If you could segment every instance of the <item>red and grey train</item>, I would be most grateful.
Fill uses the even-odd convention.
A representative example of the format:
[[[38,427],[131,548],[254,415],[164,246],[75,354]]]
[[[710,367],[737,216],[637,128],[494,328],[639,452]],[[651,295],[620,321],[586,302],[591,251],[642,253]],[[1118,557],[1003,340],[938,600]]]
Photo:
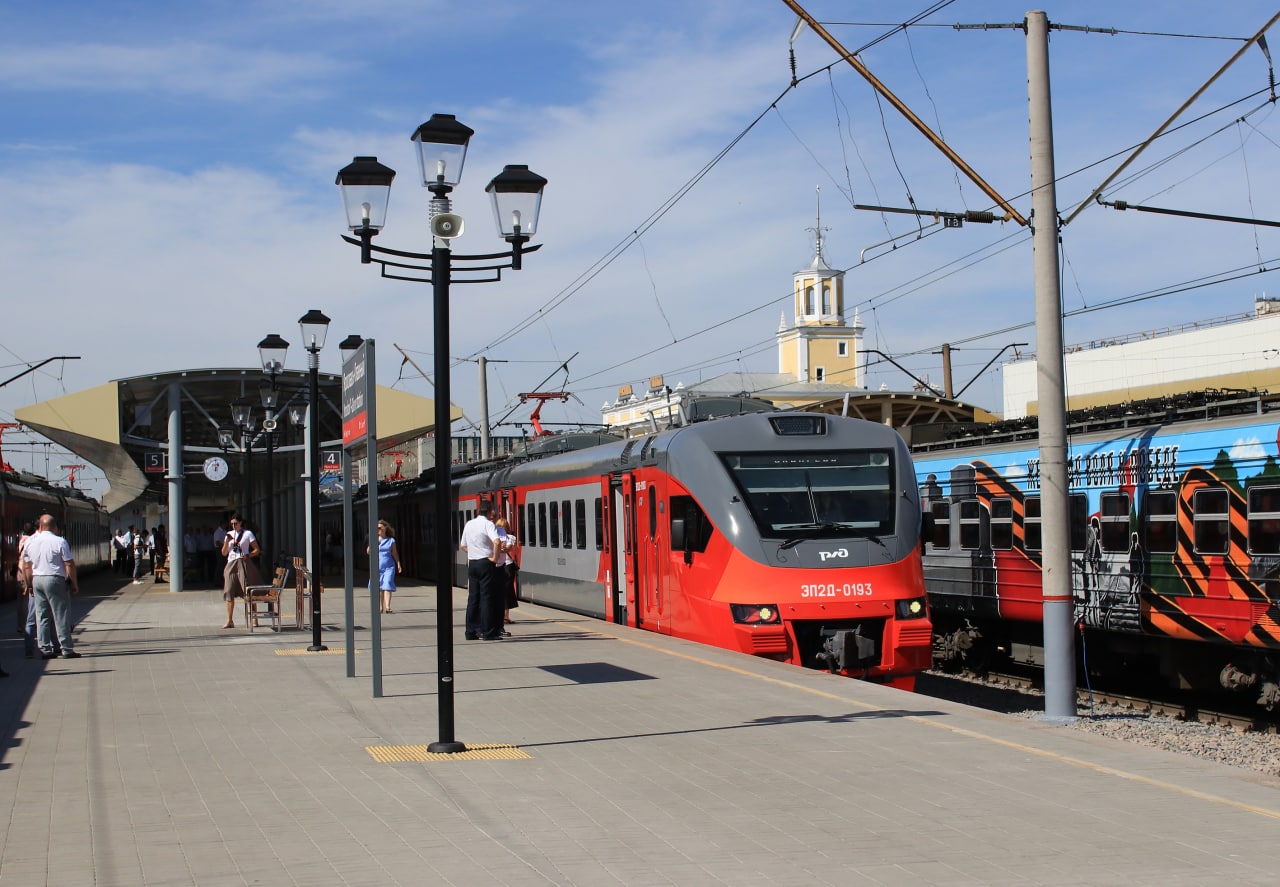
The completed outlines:
[[[1268,710],[1280,703],[1280,398],[1244,392],[1206,392],[1181,398],[1125,404],[1069,416],[1068,471],[1072,577],[1079,667],[1083,674],[1162,679],[1170,687],[1204,690],[1247,690]],[[967,437],[913,448],[926,522],[924,565],[938,658],[965,661],[980,670],[995,658],[1042,665],[1042,593],[1040,547],[1042,516],[1034,420],[970,429]]]
[[[106,566],[110,555],[110,535],[106,513],[99,504],[76,489],[53,486],[38,476],[22,472],[0,471],[0,535],[3,541],[0,550],[4,581],[3,596],[5,600],[12,600],[19,594],[14,572],[17,562],[17,543],[25,522],[35,524],[42,514],[49,513],[57,519],[60,531],[67,539],[79,569],[87,571]]]
[[[774,411],[712,418],[625,440],[594,434],[580,450],[573,434],[535,440],[528,457],[480,465],[455,478],[453,540],[485,500],[492,501],[520,542],[520,598],[534,603],[733,650],[908,688],[931,661],[931,633],[920,561],[920,505],[911,457],[901,437],[890,428],[865,421],[819,414]],[[406,573],[433,578],[433,488],[427,472],[422,479],[380,489],[380,513],[394,524]],[[462,553],[453,567],[455,585],[466,584]]]

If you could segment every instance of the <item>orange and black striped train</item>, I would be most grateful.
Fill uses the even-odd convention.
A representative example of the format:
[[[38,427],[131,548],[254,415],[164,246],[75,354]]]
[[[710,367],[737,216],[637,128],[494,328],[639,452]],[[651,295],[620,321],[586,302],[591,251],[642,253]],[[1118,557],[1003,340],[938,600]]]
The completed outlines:
[[[1069,415],[1068,465],[1072,581],[1079,674],[1157,678],[1178,689],[1248,691],[1268,710],[1280,703],[1280,397],[1254,392],[1207,392],[1175,398],[1128,403]],[[935,636],[935,658],[961,661],[981,671],[1000,659],[1042,665],[1041,510],[1036,432],[1033,419],[966,428],[949,439],[913,446],[925,518],[924,572]]]

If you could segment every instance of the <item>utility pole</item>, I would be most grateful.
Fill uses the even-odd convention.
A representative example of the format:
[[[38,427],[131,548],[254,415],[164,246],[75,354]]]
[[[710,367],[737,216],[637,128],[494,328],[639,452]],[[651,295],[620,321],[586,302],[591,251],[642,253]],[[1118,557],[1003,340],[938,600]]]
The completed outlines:
[[[480,458],[483,462],[490,457],[490,418],[487,385],[487,359],[483,354],[478,357],[479,379],[479,395],[481,411],[480,436]]]
[[[1026,17],[1032,215],[1037,364],[1037,395],[1039,407],[1039,469],[1042,515],[1042,583],[1046,718],[1068,720],[1076,718],[1074,635],[1074,608],[1070,568],[1070,517],[1066,455],[1066,409],[1060,291],[1057,214],[1048,49],[1048,19],[1043,11],[1030,11]]]

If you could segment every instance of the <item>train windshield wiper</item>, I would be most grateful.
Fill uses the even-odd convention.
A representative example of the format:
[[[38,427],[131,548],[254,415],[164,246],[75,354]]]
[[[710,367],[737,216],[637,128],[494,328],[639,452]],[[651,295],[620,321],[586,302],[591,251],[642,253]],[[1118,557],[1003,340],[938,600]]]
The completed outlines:
[[[834,531],[839,531],[848,528],[844,525],[836,523],[827,522],[823,523],[791,525],[786,529],[802,530],[806,532],[788,539],[779,546],[779,550],[787,550],[804,541],[810,541],[817,538],[821,535],[827,535]]]
[[[845,523],[826,522],[821,524],[801,525],[789,527],[789,529],[805,530],[806,532],[788,539],[779,546],[779,550],[787,550],[803,542],[833,535],[850,535],[861,538],[865,538],[883,547],[887,547],[879,535],[867,529],[858,527]]]

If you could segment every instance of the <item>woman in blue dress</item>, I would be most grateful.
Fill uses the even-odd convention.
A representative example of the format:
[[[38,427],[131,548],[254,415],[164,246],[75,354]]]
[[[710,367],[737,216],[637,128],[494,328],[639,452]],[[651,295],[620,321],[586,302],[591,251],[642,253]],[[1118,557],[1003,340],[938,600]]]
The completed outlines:
[[[379,546],[378,565],[379,585],[381,592],[380,613],[392,613],[392,596],[396,589],[396,575],[403,571],[394,537],[394,530],[386,520],[379,520],[378,525]],[[370,553],[367,547],[366,554]]]

